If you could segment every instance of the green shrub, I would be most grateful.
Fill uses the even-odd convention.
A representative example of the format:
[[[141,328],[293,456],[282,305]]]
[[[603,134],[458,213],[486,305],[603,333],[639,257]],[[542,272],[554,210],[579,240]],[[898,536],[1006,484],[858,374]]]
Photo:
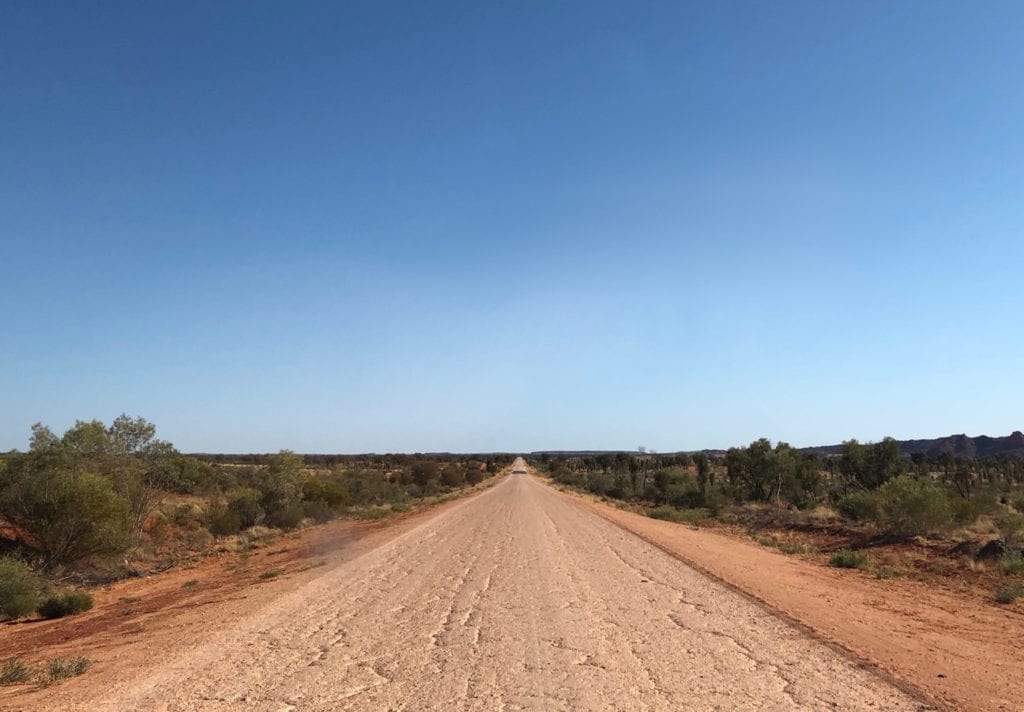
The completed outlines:
[[[238,533],[242,527],[242,521],[240,515],[234,511],[221,504],[218,503],[211,506],[208,510],[206,516],[207,527],[212,535],[219,537],[230,536]]]
[[[706,509],[678,509],[669,505],[664,505],[648,510],[647,515],[652,518],[679,523],[684,523],[698,526],[704,522],[708,518],[709,514]]]
[[[919,536],[948,530],[953,526],[952,511],[947,492],[939,486],[927,480],[916,480],[905,475],[901,475],[883,484],[877,492],[880,513],[880,521],[888,532],[901,536]]]
[[[89,610],[93,607],[93,598],[87,591],[68,591],[50,596],[40,603],[37,610],[40,615],[47,619],[53,619],[75,614]]]
[[[331,508],[338,508],[349,504],[351,500],[349,493],[341,483],[335,479],[323,477],[310,477],[303,483],[302,492],[303,499],[307,501],[319,501]]]
[[[18,559],[10,556],[0,557],[0,613],[4,618],[15,619],[29,614],[36,610],[40,585],[38,579],[27,565]]]
[[[411,507],[407,502],[396,502],[391,505],[392,511],[398,513],[406,512],[410,511]]]
[[[30,676],[30,669],[18,657],[11,657],[0,666],[0,685],[11,685],[26,682]]]
[[[265,515],[264,508],[260,505],[260,494],[250,489],[240,489],[229,494],[227,508],[238,516],[240,523],[240,528],[247,529],[260,524],[264,521]]]
[[[272,511],[268,513],[266,520],[267,525],[284,530],[292,530],[298,527],[304,518],[304,512],[302,506],[299,502],[294,502]]]
[[[879,506],[877,498],[872,492],[858,491],[842,497],[836,502],[836,508],[839,513],[846,518],[858,522],[873,522],[879,519]]]
[[[869,556],[864,552],[842,549],[837,551],[830,557],[829,562],[830,566],[839,568],[856,569],[863,569],[867,567],[869,563]]]
[[[105,556],[123,553],[132,545],[134,529],[128,500],[118,494],[109,479],[97,474],[75,474],[59,471],[46,471],[22,479],[6,492],[2,504],[4,517],[28,532],[44,559],[45,567],[71,563],[95,556]]]
[[[953,497],[951,502],[952,518],[957,525],[966,526],[972,524],[981,516],[992,511],[995,507],[995,498],[990,495],[979,494],[969,498]]]
[[[262,572],[259,576],[260,580],[269,580],[277,577],[281,575],[282,571],[281,569],[270,569]]]
[[[90,661],[86,658],[80,657],[65,659],[56,659],[49,661],[47,666],[48,682],[52,683],[60,680],[78,676],[84,673],[90,666]]]
[[[995,594],[995,602],[1002,604],[1009,604],[1015,602],[1022,594],[1022,590],[1020,586],[1016,584],[1004,584],[998,588]]]
[[[1024,514],[1010,513],[1006,513],[997,519],[996,524],[1002,538],[1008,547],[1015,547],[1024,542]]]
[[[304,517],[309,518],[319,523],[323,523],[332,520],[336,515],[336,511],[324,502],[319,500],[304,500],[301,504]]]
[[[1004,573],[1010,575],[1015,575],[1024,572],[1024,555],[1018,550],[1007,550],[1001,558],[1000,564]]]

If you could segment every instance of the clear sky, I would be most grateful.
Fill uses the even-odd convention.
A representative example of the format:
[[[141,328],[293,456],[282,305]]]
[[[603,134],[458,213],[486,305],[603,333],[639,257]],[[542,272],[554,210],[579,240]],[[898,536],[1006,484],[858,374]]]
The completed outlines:
[[[761,435],[802,445],[959,432],[1001,434],[1024,427],[1024,5],[1018,2],[471,2],[2,3],[0,15],[0,449],[26,447],[30,424],[40,420],[61,431],[78,419],[142,415],[184,451],[325,451],[329,452],[648,447],[663,451],[744,444]]]

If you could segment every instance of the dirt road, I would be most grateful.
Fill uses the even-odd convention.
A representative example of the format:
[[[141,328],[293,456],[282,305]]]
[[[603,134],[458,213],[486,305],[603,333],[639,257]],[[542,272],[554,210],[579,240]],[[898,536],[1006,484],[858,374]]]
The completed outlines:
[[[217,710],[556,709],[844,709],[925,710],[915,699],[668,555],[601,518],[527,475],[516,473],[484,493],[447,510],[380,547],[325,572],[179,659],[168,660],[156,674],[115,684],[79,700],[62,699],[63,709]]]

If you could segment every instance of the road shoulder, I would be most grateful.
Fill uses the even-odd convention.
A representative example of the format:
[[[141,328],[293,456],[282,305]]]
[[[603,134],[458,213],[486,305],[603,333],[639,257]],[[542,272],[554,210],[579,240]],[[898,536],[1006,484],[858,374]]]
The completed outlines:
[[[858,572],[830,569],[722,534],[653,519],[606,504],[591,496],[555,488],[564,496],[775,612],[818,638],[941,705],[958,710],[1024,710],[1024,689],[1018,684],[1024,669],[1024,619],[1019,615],[925,586],[915,581],[867,579]]]

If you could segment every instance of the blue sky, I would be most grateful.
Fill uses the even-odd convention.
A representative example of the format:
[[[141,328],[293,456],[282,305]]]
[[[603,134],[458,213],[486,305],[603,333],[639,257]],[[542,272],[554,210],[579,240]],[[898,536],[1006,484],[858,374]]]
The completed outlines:
[[[1024,268],[1024,5],[928,2],[821,3],[174,3],[5,3],[0,10],[0,255],[0,449],[24,448],[33,421],[64,429],[78,419],[142,415],[185,451],[391,451],[649,447],[663,451],[744,444],[761,435],[801,445],[958,432],[1003,434],[1022,427]]]

